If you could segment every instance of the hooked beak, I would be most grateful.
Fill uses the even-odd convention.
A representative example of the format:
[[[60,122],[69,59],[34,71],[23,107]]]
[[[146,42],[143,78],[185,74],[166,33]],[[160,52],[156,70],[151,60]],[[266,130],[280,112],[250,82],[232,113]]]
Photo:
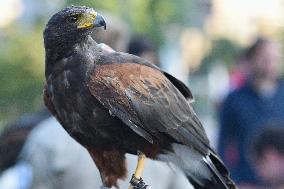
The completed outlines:
[[[106,28],[106,23],[104,17],[100,14],[94,11],[92,11],[92,12],[83,17],[78,21],[78,25],[77,28],[82,29],[97,27],[102,27],[103,25],[105,30]]]
[[[100,27],[104,26],[105,31],[106,29],[106,23],[104,18],[101,14],[97,13],[96,17],[93,23],[93,26],[96,27]]]

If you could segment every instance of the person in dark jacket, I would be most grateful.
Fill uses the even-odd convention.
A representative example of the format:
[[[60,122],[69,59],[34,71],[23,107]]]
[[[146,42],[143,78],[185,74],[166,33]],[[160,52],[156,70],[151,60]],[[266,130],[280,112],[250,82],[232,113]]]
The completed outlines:
[[[278,44],[268,39],[260,38],[246,51],[248,74],[245,85],[230,93],[224,102],[220,112],[220,125],[221,127],[218,148],[219,152],[225,163],[229,168],[233,179],[241,186],[260,184],[252,167],[249,161],[247,150],[253,136],[265,125],[284,122],[284,82],[280,79],[281,73],[280,49]]]

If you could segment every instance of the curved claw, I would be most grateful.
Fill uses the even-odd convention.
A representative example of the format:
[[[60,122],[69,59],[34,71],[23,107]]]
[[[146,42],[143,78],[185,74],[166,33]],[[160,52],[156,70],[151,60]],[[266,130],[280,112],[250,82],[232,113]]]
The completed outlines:
[[[136,175],[133,175],[130,181],[130,183],[132,187],[132,189],[151,189],[151,186],[147,185],[146,184],[143,180],[142,178],[137,179],[135,176]]]

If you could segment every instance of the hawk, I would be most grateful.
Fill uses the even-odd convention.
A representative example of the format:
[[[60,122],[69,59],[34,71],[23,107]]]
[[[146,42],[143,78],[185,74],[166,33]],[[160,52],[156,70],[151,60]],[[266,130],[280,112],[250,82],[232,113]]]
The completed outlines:
[[[91,36],[96,27],[106,27],[106,23],[103,17],[91,8],[82,6],[70,6],[53,15],[48,22],[44,31],[44,43],[46,55],[45,60],[45,69],[46,83],[44,91],[44,100],[51,113],[56,117],[64,128],[70,135],[87,149],[99,170],[104,187],[117,187],[117,180],[126,177],[125,153],[139,154],[138,166],[131,182],[134,188],[139,188],[139,184],[143,183],[140,177],[145,156],[154,159],[171,162],[181,169],[195,188],[200,189],[206,188],[231,189],[237,188],[230,178],[227,170],[216,154],[211,148],[203,127],[193,109],[191,105],[192,93],[184,83],[145,60],[136,56],[111,50],[102,44],[97,44]]]

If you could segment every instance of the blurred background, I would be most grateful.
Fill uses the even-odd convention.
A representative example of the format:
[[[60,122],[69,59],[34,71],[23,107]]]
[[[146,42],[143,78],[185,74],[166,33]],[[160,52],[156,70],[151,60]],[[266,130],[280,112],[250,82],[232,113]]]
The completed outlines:
[[[156,63],[163,69],[185,82],[192,90],[195,101],[193,105],[205,128],[213,147],[217,150],[220,127],[219,115],[224,100],[230,92],[237,90],[245,83],[247,67],[244,65],[247,49],[260,37],[270,40],[280,46],[284,43],[284,0],[181,0],[177,1],[167,0],[108,0],[102,1],[90,0],[6,0],[0,2],[0,131],[2,137],[7,136],[9,132],[14,132],[23,126],[14,126],[21,122],[27,125],[27,131],[22,135],[21,144],[17,146],[16,161],[8,163],[5,169],[13,165],[19,160],[19,156],[30,132],[34,127],[49,116],[43,109],[42,93],[44,82],[44,53],[42,32],[46,23],[52,14],[69,5],[84,5],[93,7],[99,12],[106,13],[107,23],[110,18],[120,19],[123,23],[118,25],[128,29],[123,39],[124,45],[113,49],[129,52],[135,54],[136,46],[135,39],[141,42],[143,47],[154,51],[154,59],[149,59]],[[244,180],[243,188],[253,188],[252,184],[265,182],[263,181],[251,182]],[[280,62],[283,58],[281,54],[283,49],[279,48]],[[7,150],[2,150],[0,144],[0,153],[7,154]],[[129,47],[132,41],[134,45],[134,51]],[[13,141],[18,134],[13,133],[13,139],[6,141]],[[8,132],[9,127],[18,128]],[[284,112],[282,106],[277,109]],[[241,185],[243,180],[236,181]]]

